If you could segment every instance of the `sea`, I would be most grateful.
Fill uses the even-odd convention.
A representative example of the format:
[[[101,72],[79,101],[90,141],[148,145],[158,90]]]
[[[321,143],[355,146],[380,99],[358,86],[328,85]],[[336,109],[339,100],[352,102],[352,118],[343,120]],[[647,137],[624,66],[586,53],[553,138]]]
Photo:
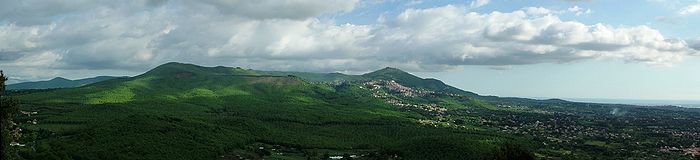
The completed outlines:
[[[657,106],[670,105],[689,108],[700,108],[700,100],[644,100],[622,99],[605,99],[585,98],[562,98],[565,100],[577,102],[601,103],[618,104],[628,104],[632,105],[651,106]]]

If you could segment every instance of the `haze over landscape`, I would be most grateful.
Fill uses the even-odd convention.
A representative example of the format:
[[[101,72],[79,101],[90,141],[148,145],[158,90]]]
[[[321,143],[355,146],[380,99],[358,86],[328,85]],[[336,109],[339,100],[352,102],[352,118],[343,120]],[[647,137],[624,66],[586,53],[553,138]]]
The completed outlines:
[[[498,159],[700,159],[700,22],[700,0],[560,0],[538,1],[515,0],[135,0],[0,0],[0,107],[2,122],[1,159],[300,159]]]

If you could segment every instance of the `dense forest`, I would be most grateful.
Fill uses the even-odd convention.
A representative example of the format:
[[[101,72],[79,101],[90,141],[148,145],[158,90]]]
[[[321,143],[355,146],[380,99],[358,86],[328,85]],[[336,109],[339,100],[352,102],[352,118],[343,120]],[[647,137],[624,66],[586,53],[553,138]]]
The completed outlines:
[[[116,78],[74,88],[35,90],[3,91],[3,144],[14,144],[2,153],[9,159],[341,159],[601,159],[645,158],[654,157],[664,159],[692,159],[696,144],[700,139],[700,111],[670,106],[648,107],[625,105],[580,103],[557,100],[539,100],[482,96],[455,88],[433,79],[423,79],[394,68],[388,68],[362,75],[354,75],[293,72],[274,72],[224,67],[207,67],[178,63],[167,63],[139,76]],[[16,112],[5,112],[16,100],[19,107]],[[8,134],[14,129],[20,130],[14,140]],[[12,122],[17,123],[15,128],[5,126]]]

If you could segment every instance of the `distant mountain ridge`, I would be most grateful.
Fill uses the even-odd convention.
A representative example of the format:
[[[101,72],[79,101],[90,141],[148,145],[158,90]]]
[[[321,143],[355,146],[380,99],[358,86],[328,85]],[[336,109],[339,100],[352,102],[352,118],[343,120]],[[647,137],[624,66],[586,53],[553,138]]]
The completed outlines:
[[[168,62],[152,69],[143,74],[133,77],[154,76],[168,76],[185,77],[199,75],[238,75],[261,76],[295,76],[310,82],[335,82],[339,83],[346,82],[362,82],[374,80],[393,80],[408,87],[425,89],[435,91],[462,95],[487,101],[498,102],[505,100],[509,102],[527,103],[536,102],[540,103],[559,102],[563,101],[538,100],[523,98],[507,97],[487,96],[483,96],[448,85],[439,80],[430,78],[421,78],[397,68],[388,67],[360,75],[351,75],[340,73],[322,73],[289,71],[265,71],[241,68],[239,67],[226,67],[222,66],[210,67],[201,66],[193,64],[177,62]],[[28,82],[13,84],[7,86],[7,90],[38,89],[65,88],[73,88],[121,77],[103,76],[74,80],[70,80],[60,77],[47,81]]]
[[[72,80],[61,77],[57,77],[47,81],[25,82],[7,85],[7,89],[10,90],[36,89],[42,89],[65,88],[69,88],[78,87],[99,82],[107,80],[116,79],[121,77],[107,76],[98,76],[96,77]]]
[[[264,71],[249,69],[245,69],[238,67],[225,67],[221,66],[211,67],[207,67],[191,64],[175,62],[170,62],[159,66],[150,71],[149,71],[142,75],[167,74],[173,75],[176,72],[199,74],[241,75],[256,75],[261,76],[265,75],[274,76],[295,76],[311,82],[358,82],[374,80],[393,80],[410,87],[427,89],[437,91],[446,92],[471,96],[479,96],[475,93],[462,90],[446,84],[439,80],[427,78],[428,79],[421,78],[404,71],[397,68],[388,67],[368,73],[360,75],[351,75],[339,73],[319,73],[307,72],[285,71]]]

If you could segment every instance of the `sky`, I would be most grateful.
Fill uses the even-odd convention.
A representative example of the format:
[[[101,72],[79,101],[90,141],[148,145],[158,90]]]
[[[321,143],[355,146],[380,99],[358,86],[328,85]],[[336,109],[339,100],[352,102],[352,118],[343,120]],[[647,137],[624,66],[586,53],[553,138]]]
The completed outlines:
[[[50,0],[0,0],[0,67],[10,78],[9,83],[50,79],[59,76],[74,79],[103,75],[130,76],[140,74],[163,63],[176,61],[207,66],[238,66],[252,69],[360,74],[386,67],[396,67],[423,77],[437,78],[462,89],[488,95],[527,97],[673,100],[700,100],[700,31],[700,0],[551,0],[541,1],[519,0],[259,0],[252,1],[236,0]]]

